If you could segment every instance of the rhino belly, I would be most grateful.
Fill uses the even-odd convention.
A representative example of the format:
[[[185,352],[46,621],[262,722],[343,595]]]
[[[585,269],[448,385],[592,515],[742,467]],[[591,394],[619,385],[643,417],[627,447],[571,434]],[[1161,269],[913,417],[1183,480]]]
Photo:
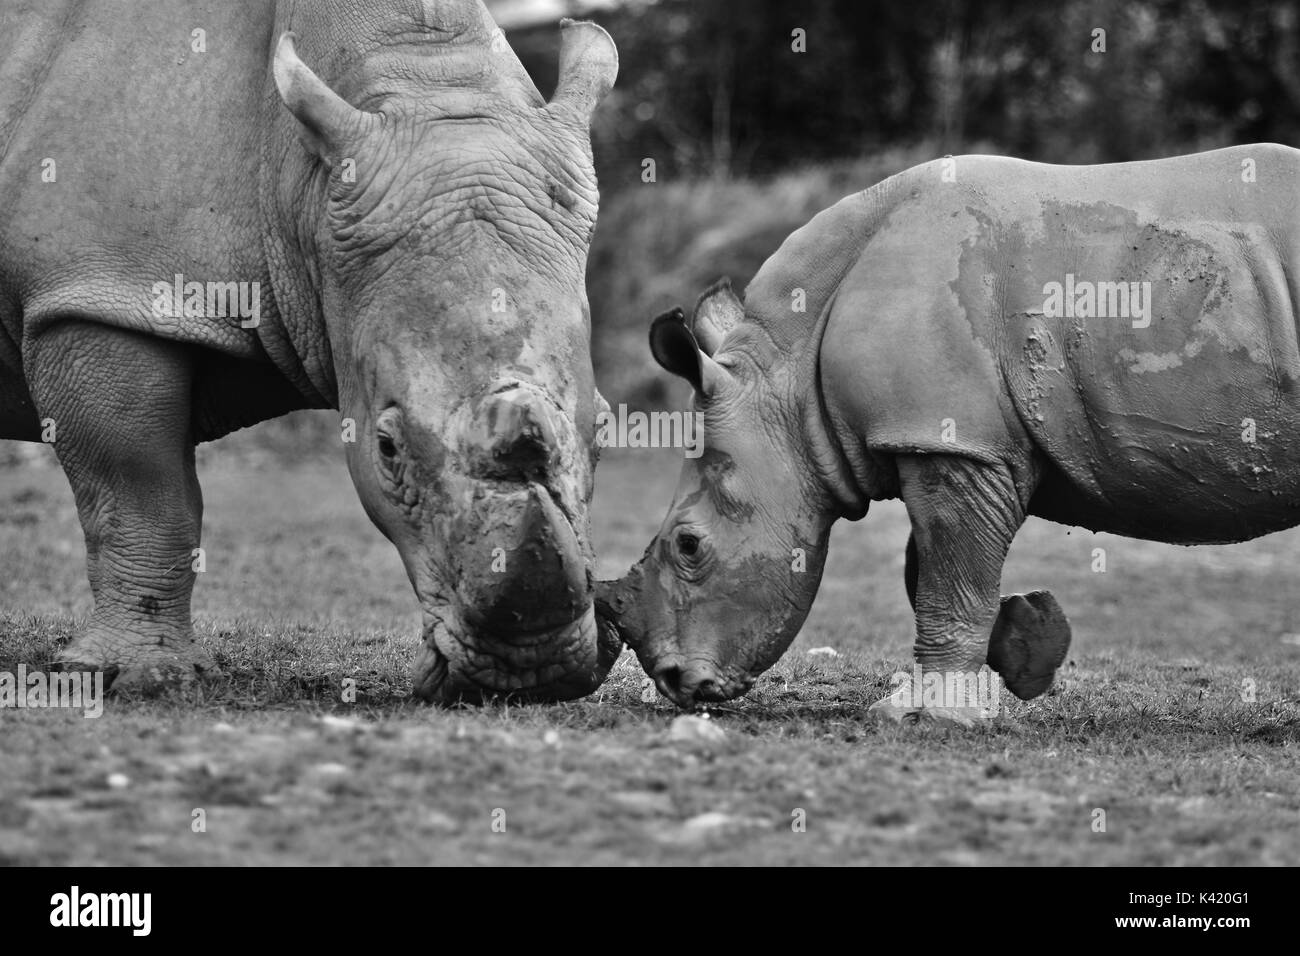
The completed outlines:
[[[1149,455],[1138,468],[1136,460],[1100,485],[1078,480],[1076,476],[1054,466],[1048,470],[1030,502],[1029,513],[1059,523],[1143,539],[1179,544],[1215,544],[1240,542],[1300,524],[1300,487],[1293,468],[1289,474],[1272,471],[1243,481],[1241,471],[1228,470],[1192,476],[1181,473],[1182,462],[1157,462]]]

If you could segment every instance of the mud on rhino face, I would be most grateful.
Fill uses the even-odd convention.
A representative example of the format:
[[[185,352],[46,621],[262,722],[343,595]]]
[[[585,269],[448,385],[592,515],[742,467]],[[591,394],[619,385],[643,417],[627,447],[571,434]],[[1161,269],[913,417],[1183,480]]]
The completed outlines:
[[[724,283],[708,291],[697,306],[691,331],[680,309],[659,317],[651,327],[651,348],[659,364],[693,384],[695,409],[703,414],[706,448],[698,459],[685,459],[673,501],[661,528],[638,564],[621,580],[598,584],[598,611],[634,650],[661,693],[681,706],[727,700],[745,693],[759,674],[776,662],[800,630],[819,587],[833,517],[828,500],[808,467],[808,449],[795,446],[804,409],[797,397],[798,361],[788,362],[751,328],[739,327],[744,309]]]
[[[587,130],[591,112],[613,82],[618,60],[609,36],[593,24],[564,24],[560,84],[550,104],[543,101],[484,11],[476,4],[443,4],[438,44],[411,46],[402,33],[348,74],[347,101],[297,58],[291,37],[282,42],[274,64],[277,86],[316,162],[320,206],[310,227],[342,416],[355,430],[346,447],[349,468],[367,513],[398,549],[424,611],[424,639],[413,675],[417,695],[444,703],[507,694],[534,699],[564,699],[586,694],[601,683],[620,645],[598,631],[591,595],[588,511],[595,460],[595,399],[583,274],[598,201]]]

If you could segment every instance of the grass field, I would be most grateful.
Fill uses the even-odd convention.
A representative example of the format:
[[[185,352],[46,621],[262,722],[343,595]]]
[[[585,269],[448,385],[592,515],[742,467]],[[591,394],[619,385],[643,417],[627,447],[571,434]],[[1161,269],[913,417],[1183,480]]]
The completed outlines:
[[[1300,857],[1300,610],[1292,596],[1300,534],[1286,533],[1231,548],[1179,549],[1031,523],[1016,540],[1003,591],[1051,587],[1072,618],[1076,642],[1052,694],[1027,705],[1012,700],[999,720],[971,730],[879,723],[866,713],[897,669],[909,667],[910,617],[901,581],[906,520],[898,503],[878,504],[862,522],[838,527],[819,601],[795,647],[749,696],[712,712],[726,740],[705,744],[670,740],[674,709],[662,699],[643,700],[644,675],[627,653],[594,697],[564,705],[433,710],[406,699],[418,617],[396,554],[364,518],[340,460],[288,466],[213,450],[203,454],[207,567],[195,593],[197,628],[227,677],[180,700],[111,703],[99,720],[55,710],[0,710],[0,863],[554,863],[597,862],[1036,864],[1298,864]],[[0,671],[47,662],[89,607],[81,537],[66,480],[54,467],[0,469]],[[670,451],[608,453],[598,475],[597,534],[602,576],[614,576],[639,556],[667,502],[678,464]],[[356,705],[341,702],[340,686],[350,676],[363,691]],[[1106,573],[1092,571],[1097,547],[1106,549]],[[808,649],[829,646],[840,656],[808,655]],[[207,829],[193,832],[198,809]]]

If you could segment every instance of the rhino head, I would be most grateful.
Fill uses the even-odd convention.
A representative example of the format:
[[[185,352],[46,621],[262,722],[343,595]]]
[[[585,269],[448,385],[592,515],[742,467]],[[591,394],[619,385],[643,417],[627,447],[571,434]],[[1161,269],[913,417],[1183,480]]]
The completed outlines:
[[[567,699],[588,693],[602,681],[620,646],[598,630],[592,606],[589,506],[595,461],[595,396],[584,273],[599,202],[589,140],[589,117],[617,75],[617,53],[608,35],[595,24],[564,22],[558,87],[549,104],[542,99],[481,3],[370,4],[360,38],[347,44],[320,38],[351,25],[332,23],[303,39],[303,55],[329,67],[328,83],[300,58],[291,32],[279,40],[272,71],[292,143],[277,188],[309,197],[297,237],[328,336],[316,358],[343,418],[348,467],[367,514],[398,549],[424,612],[423,643],[414,668],[415,693],[446,703],[508,694],[531,699]]]
[[[730,699],[747,691],[757,676],[777,661],[799,632],[818,590],[832,524],[842,513],[821,474],[832,460],[816,395],[807,385],[816,381],[816,348],[786,351],[756,323],[744,321],[744,308],[724,280],[704,294],[689,328],[680,309],[658,317],[651,326],[650,347],[659,365],[693,385],[693,409],[703,414],[705,451],[697,458],[686,458],[667,517],[639,563],[618,581],[598,584],[598,608],[602,619],[614,623],[662,694],[681,706]]]

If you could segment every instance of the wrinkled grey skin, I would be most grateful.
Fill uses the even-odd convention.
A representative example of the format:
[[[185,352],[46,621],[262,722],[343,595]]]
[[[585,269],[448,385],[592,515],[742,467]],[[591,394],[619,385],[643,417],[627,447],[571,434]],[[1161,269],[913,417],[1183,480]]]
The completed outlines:
[[[564,24],[559,88],[546,104],[478,0],[328,0],[243,4],[145,0],[3,0],[0,63],[0,437],[41,441],[45,421],[77,498],[95,604],[89,624],[60,655],[67,665],[107,670],[121,687],[164,685],[212,667],[191,638],[190,599],[202,516],[193,445],[299,407],[335,407],[356,432],[345,453],[365,511],[398,548],[425,614],[424,641],[414,669],[416,694],[445,702],[506,693],[541,699],[577,697],[598,686],[618,649],[608,635],[598,640],[589,576],[595,405],[584,272],[598,201],[588,133],[590,115],[614,80],[618,61],[610,38],[594,24]],[[239,316],[159,316],[152,287],[178,274],[187,281],[260,283],[260,322],[245,328]],[[58,163],[54,182],[41,180],[46,157]],[[222,555],[208,554],[205,569],[221,574]]]
[[[705,455],[685,462],[669,514],[641,562],[624,578],[598,587],[598,608],[616,625],[664,694],[682,706],[737,697],[791,644],[816,596],[832,522],[863,517],[871,501],[902,497],[912,523],[904,581],[916,615],[915,659],[925,672],[962,676],[989,664],[1022,699],[1045,692],[1068,649],[1070,629],[1054,598],[1045,592],[1000,597],[1001,566],[1013,537],[1027,515],[1134,537],[1185,544],[1241,541],[1300,523],[1300,151],[1259,144],[1160,161],[1091,167],[1056,167],[980,155],[917,167],[839,203],[790,236],[749,285],[743,305],[724,283],[704,294],[688,329],[680,311],[655,320],[650,341],[659,364],[691,382],[705,425]],[[1044,292],[1069,274],[1084,282],[1150,282],[1149,315],[1052,315]],[[976,704],[968,698],[924,709],[966,723]],[[883,701],[876,708],[896,718],[919,709]]]

